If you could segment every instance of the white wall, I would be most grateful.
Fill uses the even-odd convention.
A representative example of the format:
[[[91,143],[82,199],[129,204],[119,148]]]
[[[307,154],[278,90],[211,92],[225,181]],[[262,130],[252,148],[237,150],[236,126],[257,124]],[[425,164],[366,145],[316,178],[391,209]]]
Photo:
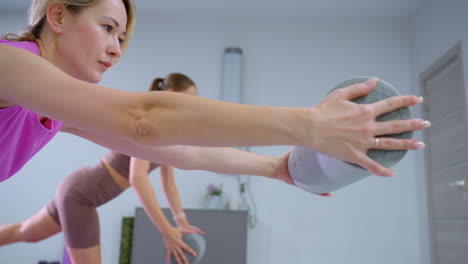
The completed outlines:
[[[106,75],[101,84],[120,89],[139,91],[146,90],[153,78],[174,71],[186,73],[198,83],[200,96],[218,99],[220,94],[222,52],[225,46],[239,45],[245,53],[245,103],[260,105],[296,106],[311,106],[319,102],[331,87],[343,79],[356,75],[377,76],[393,84],[404,94],[411,92],[410,46],[407,25],[403,22],[383,20],[350,21],[250,19],[233,20],[217,18],[158,17],[143,15],[138,18],[136,33],[128,51],[120,63]],[[418,232],[419,219],[415,191],[416,187],[414,157],[413,152],[395,167],[397,177],[388,179],[372,177],[337,192],[334,198],[324,198],[312,195],[281,183],[258,178],[252,179],[252,188],[258,207],[258,226],[249,232],[248,251],[248,263],[296,263],[300,264],[325,262],[334,264],[349,263],[371,264],[402,263],[421,263]],[[96,163],[106,150],[69,135],[59,135],[16,176],[0,185],[0,196],[5,202],[0,204],[0,224],[22,220],[37,210],[52,197],[56,185],[66,174],[79,167]],[[100,208],[103,263],[118,263],[121,216],[131,215],[138,204],[132,192],[128,191],[114,201]],[[199,207],[205,186],[210,182],[224,182],[232,196],[235,190],[235,180],[231,177],[214,175],[210,173],[177,171],[177,179],[184,206]],[[39,259],[56,259],[60,256],[62,239],[60,235],[47,241],[31,245],[23,243],[0,248],[0,262],[33,263]],[[24,20],[1,14],[0,19],[0,33],[16,29]],[[286,146],[253,148],[253,152],[276,155],[288,150]],[[152,177],[158,196],[163,197],[156,177]],[[166,205],[164,199],[160,199],[162,206]]]
[[[435,1],[429,0],[414,14],[410,22],[410,32],[412,63],[412,77],[411,82],[414,93],[420,93],[419,80],[419,75],[423,72],[447,51],[453,47],[457,42],[461,41],[464,53],[463,58],[465,82],[465,87],[468,87],[467,78],[468,80],[468,59],[466,52],[468,49],[468,36],[467,32],[468,22],[468,2],[461,0]],[[428,222],[427,200],[424,155],[420,152],[415,155],[417,178],[418,185],[416,191],[418,195],[419,207],[420,213],[419,228],[421,244],[422,263],[430,263],[430,248]],[[418,113],[422,112],[418,107]]]

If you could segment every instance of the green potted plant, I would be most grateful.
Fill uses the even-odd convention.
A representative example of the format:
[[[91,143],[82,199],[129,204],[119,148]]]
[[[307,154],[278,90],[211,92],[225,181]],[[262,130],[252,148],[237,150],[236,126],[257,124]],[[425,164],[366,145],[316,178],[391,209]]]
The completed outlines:
[[[222,184],[218,185],[210,184],[207,187],[207,208],[212,209],[221,209],[221,196],[223,192],[222,188]]]

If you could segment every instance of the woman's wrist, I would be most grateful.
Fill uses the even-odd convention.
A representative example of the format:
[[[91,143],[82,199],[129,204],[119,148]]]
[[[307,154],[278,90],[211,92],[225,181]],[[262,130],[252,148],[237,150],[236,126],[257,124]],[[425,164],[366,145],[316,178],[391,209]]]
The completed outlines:
[[[311,147],[315,144],[316,138],[316,133],[318,118],[318,111],[314,106],[309,108],[303,108],[299,109],[300,113],[296,121],[298,125],[295,127],[296,133],[294,138],[297,142],[293,145],[299,145]],[[304,124],[308,124],[305,127]]]
[[[310,108],[300,107],[302,108],[289,108],[289,120],[283,124],[285,130],[288,136],[292,142],[288,145],[305,145],[310,146],[312,141],[311,137],[314,131],[315,122],[314,119],[316,118],[315,115],[316,109]]]
[[[162,235],[164,235],[168,234],[173,226],[167,221],[164,222],[166,223],[159,223],[157,226],[157,228]]]
[[[278,177],[278,172],[281,165],[283,159],[282,156],[277,156],[279,157],[267,157],[269,158],[265,166],[265,177],[273,179],[277,179]]]
[[[186,221],[186,215],[183,211],[178,213],[173,214],[173,220],[179,225],[184,224]]]
[[[173,218],[177,225],[179,226],[183,226],[188,224],[187,218],[185,213],[183,212],[179,212],[181,213],[173,214]]]
[[[173,214],[173,219],[176,221],[180,219],[186,218],[186,214],[184,212],[181,212]]]

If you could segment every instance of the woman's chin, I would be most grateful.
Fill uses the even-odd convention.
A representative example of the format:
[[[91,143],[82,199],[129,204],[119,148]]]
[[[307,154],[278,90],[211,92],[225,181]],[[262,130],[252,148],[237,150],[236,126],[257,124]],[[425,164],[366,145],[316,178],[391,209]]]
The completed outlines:
[[[86,76],[88,77],[84,79],[84,81],[95,84],[99,83],[102,79],[102,74],[92,74],[94,75]]]

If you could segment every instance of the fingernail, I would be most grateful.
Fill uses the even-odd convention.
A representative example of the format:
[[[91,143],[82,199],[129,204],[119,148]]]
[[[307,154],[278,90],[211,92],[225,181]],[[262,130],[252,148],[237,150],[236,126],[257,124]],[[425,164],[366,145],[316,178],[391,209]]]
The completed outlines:
[[[370,78],[365,82],[365,84],[367,87],[371,87],[374,79],[377,79],[374,77]]]
[[[421,120],[420,124],[425,128],[427,128],[431,126],[431,122],[427,120]]]
[[[418,97],[417,99],[417,103],[421,103],[424,102],[424,98],[422,97]]]
[[[388,174],[387,176],[391,177],[395,176],[394,172],[390,170],[389,169]]]
[[[425,144],[422,142],[416,142],[414,145],[416,149],[420,149],[425,148]]]

